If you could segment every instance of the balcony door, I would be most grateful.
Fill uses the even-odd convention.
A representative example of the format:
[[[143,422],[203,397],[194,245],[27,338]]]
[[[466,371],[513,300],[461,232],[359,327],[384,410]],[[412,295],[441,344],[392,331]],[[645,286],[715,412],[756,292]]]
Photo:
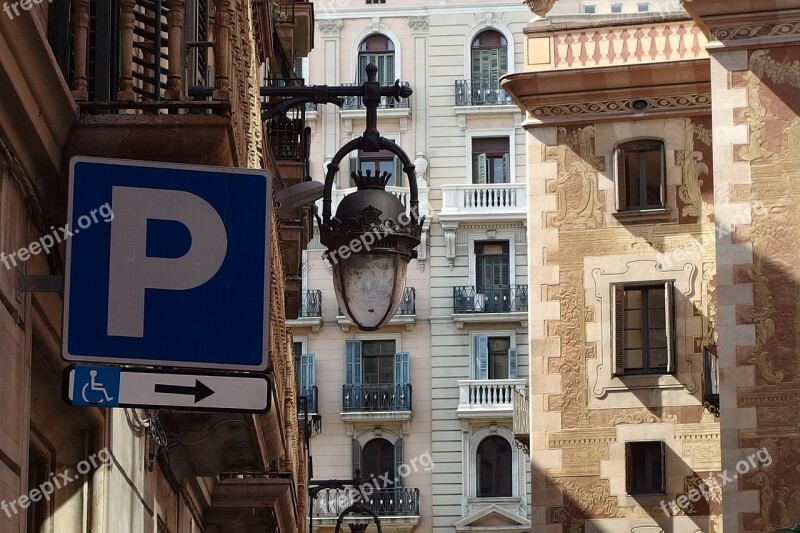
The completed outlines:
[[[393,42],[387,37],[381,34],[373,34],[365,39],[359,46],[359,64],[358,81],[360,85],[366,82],[366,66],[371,63],[378,67],[377,80],[381,85],[393,85],[395,80],[395,55]]]
[[[510,267],[509,244],[506,240],[499,242],[480,242],[475,244],[476,284],[476,298],[483,301],[476,304],[482,304],[484,312],[494,313],[509,312],[511,308]]]
[[[391,340],[346,341],[346,367],[344,405],[345,411],[406,411],[411,409],[409,377],[409,353],[396,353],[396,342]]]
[[[474,336],[475,379],[480,380],[511,379],[517,379],[518,373],[518,356],[517,349],[513,347],[510,336],[499,336],[478,335]]]
[[[473,40],[471,48],[471,56],[472,64],[471,69],[472,97],[473,103],[502,103],[501,91],[499,85],[499,78],[508,72],[508,43],[504,36],[497,31],[489,30],[481,33]]]

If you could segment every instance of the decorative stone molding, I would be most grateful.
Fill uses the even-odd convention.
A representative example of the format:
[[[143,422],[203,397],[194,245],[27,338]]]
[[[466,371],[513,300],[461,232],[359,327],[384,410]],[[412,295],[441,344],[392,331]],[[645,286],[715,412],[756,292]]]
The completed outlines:
[[[577,115],[623,113],[634,113],[638,114],[647,111],[677,110],[686,111],[697,109],[710,108],[711,102],[711,94],[705,93],[701,94],[640,98],[633,98],[588,102],[578,102],[572,103],[529,107],[528,112],[531,117],[536,118],[566,117]]]
[[[408,17],[408,23],[413,33],[428,33],[429,29],[429,16],[420,16],[418,17]]]
[[[554,476],[567,477],[600,476],[600,462],[609,459],[609,444],[616,442],[617,438],[616,428],[603,428],[601,429],[588,429],[568,430],[549,434],[548,449],[562,449],[562,467],[557,470],[552,470],[548,473]]]
[[[720,41],[729,41],[769,37],[776,37],[794,35],[800,34],[800,21],[783,21],[778,23],[762,24],[753,26],[747,25],[713,28],[709,31],[714,39]]]
[[[340,19],[333,19],[331,20],[320,20],[318,24],[319,29],[323,36],[330,37],[335,37],[340,35],[340,32],[344,22]]]

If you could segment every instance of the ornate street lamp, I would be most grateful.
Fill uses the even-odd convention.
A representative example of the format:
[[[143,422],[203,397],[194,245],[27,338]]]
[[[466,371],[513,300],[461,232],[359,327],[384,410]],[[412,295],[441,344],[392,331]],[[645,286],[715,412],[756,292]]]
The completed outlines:
[[[324,254],[332,266],[335,291],[340,308],[344,310],[358,328],[365,331],[375,331],[391,319],[402,302],[408,263],[418,255],[415,249],[420,244],[422,223],[419,214],[418,190],[414,165],[407,154],[393,141],[382,137],[377,129],[378,107],[381,101],[382,89],[376,79],[378,68],[371,64],[366,67],[368,81],[364,85],[363,102],[366,109],[366,128],[363,136],[351,141],[339,150],[328,165],[324,188],[322,217],[317,216],[322,244],[328,248]],[[358,188],[356,192],[343,197],[333,218],[331,213],[333,184],[341,162],[349,153],[357,150],[369,153],[387,150],[400,159],[409,183],[410,199],[408,211],[398,197],[386,191],[385,187],[391,176],[389,172],[373,175],[371,171],[353,173],[352,177]],[[411,96],[411,89],[403,86],[395,98]]]

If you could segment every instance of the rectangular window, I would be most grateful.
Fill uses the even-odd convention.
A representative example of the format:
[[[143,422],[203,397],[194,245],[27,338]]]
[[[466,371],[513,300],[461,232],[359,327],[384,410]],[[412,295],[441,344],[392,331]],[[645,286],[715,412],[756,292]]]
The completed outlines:
[[[622,4],[612,4],[611,7],[611,13],[622,13]]]
[[[394,373],[396,347],[394,340],[380,340],[378,341],[362,341],[363,373],[363,383],[366,385],[391,385],[395,384]]]
[[[512,347],[511,337],[507,336],[476,335],[474,339],[475,379],[479,380],[504,379],[517,379],[518,358],[517,349]]]
[[[649,10],[649,4],[647,3],[639,3],[638,2],[637,7],[638,12],[648,12]]]
[[[402,186],[403,182],[402,173],[402,166],[400,160],[387,150],[382,151],[373,153],[361,151],[358,152],[358,157],[351,159],[351,172],[359,172],[364,176],[368,172],[373,176],[387,172],[391,175],[386,186]],[[355,186],[355,182],[351,179],[351,186]]]
[[[596,6],[594,5],[584,5],[582,8],[584,14],[592,14],[596,13]]]
[[[670,373],[674,371],[673,337],[674,333],[673,322],[674,310],[672,294],[673,290],[673,281],[662,284],[641,286],[614,286],[614,317],[615,371],[616,375],[627,374],[657,374]]]
[[[655,141],[638,141],[622,144],[616,149],[618,201],[618,211],[664,208],[665,203],[665,161],[664,142]]]
[[[661,441],[647,441],[643,442],[626,442],[626,489],[628,494],[662,494],[666,493],[665,480],[665,443]]]
[[[510,183],[510,154],[508,137],[494,137],[492,138],[472,138],[472,145],[473,172],[472,179],[473,184]]]

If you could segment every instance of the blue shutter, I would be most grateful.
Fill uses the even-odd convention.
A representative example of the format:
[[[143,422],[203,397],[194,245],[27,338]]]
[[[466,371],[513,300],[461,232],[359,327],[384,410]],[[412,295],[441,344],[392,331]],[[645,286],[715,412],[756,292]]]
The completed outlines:
[[[510,348],[508,351],[508,355],[509,367],[508,371],[509,379],[517,379],[518,369],[518,353],[516,348]]]
[[[401,411],[411,411],[410,398],[410,390],[409,385],[410,381],[409,366],[409,352],[395,353],[395,409]]]
[[[307,397],[308,407],[309,413],[317,413],[317,408],[313,389],[315,385],[315,354],[307,354],[301,356],[300,363],[300,373],[299,380],[300,394]]]
[[[400,474],[400,468],[403,463],[404,446],[402,437],[395,444],[394,450],[395,454],[395,483],[394,487],[399,488],[403,487],[403,479]]]
[[[488,380],[488,336],[484,335],[475,335],[475,342],[476,372],[476,379],[481,380]]]
[[[361,341],[353,340],[355,341],[346,341],[346,374],[345,383],[348,385],[362,385],[362,367],[361,363],[362,359],[362,348]]]

